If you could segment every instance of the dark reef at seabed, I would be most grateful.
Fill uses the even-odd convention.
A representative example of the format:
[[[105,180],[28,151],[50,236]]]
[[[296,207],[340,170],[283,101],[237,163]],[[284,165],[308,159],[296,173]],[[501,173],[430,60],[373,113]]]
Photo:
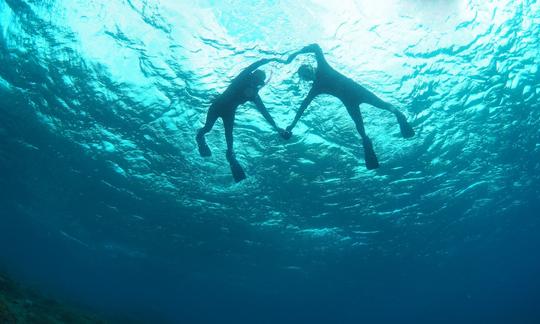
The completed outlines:
[[[92,323],[107,323],[106,321],[95,316],[87,314],[72,307],[62,304],[59,302],[41,295],[33,290],[22,286],[12,280],[5,275],[0,273],[0,324],[31,323],[45,323],[49,324],[62,323],[75,323],[79,324]]]

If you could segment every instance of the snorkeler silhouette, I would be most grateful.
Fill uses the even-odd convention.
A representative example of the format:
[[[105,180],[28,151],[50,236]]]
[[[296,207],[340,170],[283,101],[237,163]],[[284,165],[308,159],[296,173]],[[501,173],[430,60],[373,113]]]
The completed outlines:
[[[306,53],[314,53],[317,61],[317,68],[315,69],[309,65],[303,65],[298,69],[298,73],[301,78],[307,81],[313,81],[312,87],[305,99],[303,101],[291,125],[286,128],[286,132],[282,136],[287,139],[291,136],[291,132],[306,109],[314,98],[322,94],[328,94],[336,97],[341,100],[346,107],[349,114],[353,120],[362,139],[365,156],[365,161],[367,169],[373,169],[378,168],[379,164],[372,145],[371,141],[365,132],[362,116],[359,107],[360,104],[365,103],[392,112],[397,118],[402,136],[408,138],[414,136],[414,131],[407,121],[403,114],[390,104],[382,100],[372,93],[354,81],[346,77],[332,68],[326,60],[320,47],[318,44],[311,44],[292,54],[287,58],[287,63],[292,62],[296,56]]]
[[[228,88],[213,101],[208,111],[204,127],[198,130],[196,137],[199,152],[201,156],[206,157],[211,155],[210,149],[206,143],[204,135],[210,131],[218,118],[222,119],[225,131],[225,135],[227,147],[226,157],[230,165],[232,174],[235,182],[239,182],[246,178],[245,173],[241,166],[236,159],[233,148],[233,130],[236,111],[237,107],[249,101],[253,102],[259,111],[267,121],[282,137],[287,138],[289,137],[282,128],[277,127],[274,121],[268,112],[261,99],[258,92],[265,84],[266,75],[264,71],[257,69],[263,65],[273,61],[284,63],[283,61],[276,59],[262,59],[249,66],[238,75],[231,83]]]

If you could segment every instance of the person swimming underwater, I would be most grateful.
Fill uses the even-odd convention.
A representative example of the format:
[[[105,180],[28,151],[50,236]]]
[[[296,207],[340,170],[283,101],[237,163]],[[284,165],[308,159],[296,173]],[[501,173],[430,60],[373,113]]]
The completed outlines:
[[[296,52],[290,55],[286,63],[292,62],[296,56],[306,53],[314,53],[317,63],[316,69],[309,65],[304,64],[298,69],[298,73],[301,79],[308,81],[313,81],[312,87],[306,97],[301,104],[292,123],[286,128],[286,132],[282,136],[286,139],[290,137],[293,129],[306,109],[315,97],[322,94],[327,94],[336,97],[342,101],[355,124],[356,128],[362,139],[365,156],[365,162],[368,170],[379,168],[379,163],[371,141],[365,131],[362,116],[359,107],[360,104],[365,103],[391,112],[396,116],[402,136],[405,138],[413,137],[415,133],[403,114],[390,104],[382,100],[359,84],[333,69],[326,60],[323,54],[322,50],[318,44],[311,44]]]
[[[290,137],[283,129],[278,127],[271,116],[268,112],[259,95],[258,91],[265,85],[266,73],[258,68],[272,61],[284,63],[283,61],[276,59],[262,59],[249,66],[244,70],[235,78],[224,92],[214,99],[208,111],[205,125],[197,131],[196,140],[200,155],[204,157],[211,156],[211,151],[206,142],[204,137],[212,128],[217,119],[221,118],[223,122],[227,147],[226,157],[230,165],[231,171],[235,182],[240,182],[246,178],[245,173],[241,166],[236,159],[233,147],[233,132],[235,116],[237,107],[249,101],[252,102],[267,121],[282,137],[286,138]]]

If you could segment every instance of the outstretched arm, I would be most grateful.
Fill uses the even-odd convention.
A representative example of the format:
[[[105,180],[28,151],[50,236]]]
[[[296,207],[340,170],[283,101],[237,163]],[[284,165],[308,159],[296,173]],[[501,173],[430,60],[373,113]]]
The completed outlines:
[[[316,92],[312,88],[306,97],[303,101],[292,123],[286,129],[286,131],[291,132],[299,120],[306,109],[312,101],[316,96]]]
[[[260,67],[272,61],[284,63],[284,61],[276,58],[271,58],[273,59],[264,58],[266,59],[262,59],[255,62],[250,65],[239,74],[237,78],[241,78],[251,73]]]
[[[276,126],[275,122],[267,110],[259,95],[256,95],[256,96],[253,101],[257,109],[263,116],[270,125],[276,130],[281,133],[284,130]]]
[[[314,53],[318,64],[320,65],[323,64],[327,64],[327,62],[322,51],[321,47],[317,44],[311,44],[307,46],[306,46],[300,50],[290,55],[286,62],[287,64],[292,62],[298,55],[308,53]]]

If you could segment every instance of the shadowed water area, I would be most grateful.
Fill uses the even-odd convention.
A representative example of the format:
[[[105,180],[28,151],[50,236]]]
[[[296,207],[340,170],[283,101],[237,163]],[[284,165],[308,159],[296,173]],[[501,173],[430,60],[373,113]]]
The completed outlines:
[[[121,314],[144,321],[200,323],[360,323],[538,323],[540,294],[539,220],[540,196],[540,5],[532,0],[366,1],[264,1],[253,3],[237,1],[161,1],[0,0],[0,265],[21,281],[33,283],[49,293],[105,314]],[[360,107],[381,166],[373,171],[366,170],[360,138],[342,102],[330,96],[319,96],[309,107],[289,141],[282,140],[250,103],[238,108],[235,127],[235,153],[249,178],[235,185],[225,155],[226,145],[220,120],[206,138],[214,156],[201,158],[194,140],[212,100],[248,65],[263,57],[282,57],[311,43],[320,44],[330,65],[403,111],[417,133],[412,139],[402,139],[394,115],[364,104]],[[259,93],[279,127],[290,123],[310,87],[295,74],[301,63],[314,63],[313,55],[303,55],[289,65],[273,63],[262,68],[271,79]]]

